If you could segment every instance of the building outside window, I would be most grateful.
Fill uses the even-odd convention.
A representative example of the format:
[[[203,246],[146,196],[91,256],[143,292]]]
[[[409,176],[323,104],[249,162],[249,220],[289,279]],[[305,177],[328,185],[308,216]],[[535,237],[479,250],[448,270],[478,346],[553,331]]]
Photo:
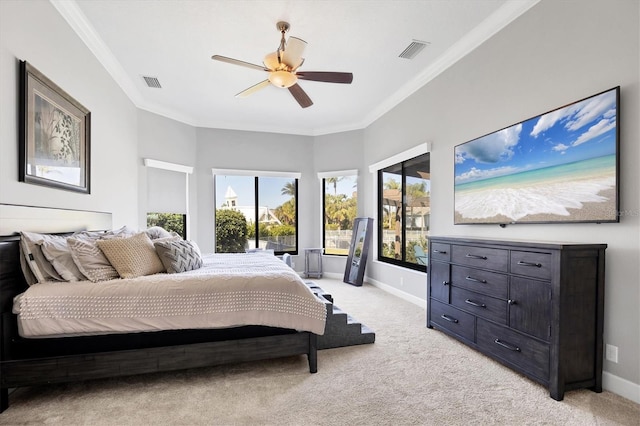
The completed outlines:
[[[346,175],[337,173],[336,175],[322,178],[323,190],[323,242],[324,254],[333,255],[348,255],[352,234],[354,220],[357,214],[357,174]]]
[[[241,252],[245,250],[257,248],[271,250],[276,254],[290,253],[297,254],[297,178],[285,176],[256,176],[225,174],[215,174],[216,252]],[[244,230],[239,228],[238,221],[244,222]]]
[[[430,157],[428,153],[388,166],[378,171],[378,260],[407,267],[414,269],[426,271],[430,208]]]

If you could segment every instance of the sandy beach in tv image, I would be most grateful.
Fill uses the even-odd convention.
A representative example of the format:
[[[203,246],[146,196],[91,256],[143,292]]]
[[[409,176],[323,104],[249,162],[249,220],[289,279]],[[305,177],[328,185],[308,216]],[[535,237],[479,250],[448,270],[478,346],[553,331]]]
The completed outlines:
[[[617,135],[617,88],[608,91],[460,145],[455,147],[455,224],[491,223],[615,221],[617,217],[616,165]]]

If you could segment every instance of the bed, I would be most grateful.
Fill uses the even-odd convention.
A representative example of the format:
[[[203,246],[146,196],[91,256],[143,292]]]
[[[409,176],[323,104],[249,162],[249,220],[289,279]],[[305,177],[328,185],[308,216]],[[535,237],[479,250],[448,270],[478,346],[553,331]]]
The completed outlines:
[[[317,372],[317,336],[323,334],[326,317],[325,302],[314,294],[292,270],[294,277],[288,277],[279,267],[285,264],[275,257],[262,254],[202,255],[202,266],[185,272],[152,274],[107,280],[27,284],[33,277],[25,277],[25,257],[21,250],[21,236],[14,231],[30,229],[65,238],[82,229],[111,229],[111,215],[107,213],[77,211],[21,206],[0,205],[0,411],[9,407],[9,388],[173,370],[300,355],[307,355],[310,373]],[[134,292],[137,301],[134,306],[121,303],[123,289]],[[240,270],[251,268],[261,271],[243,274],[249,277],[242,281]],[[61,314],[61,320],[49,322],[54,313]],[[167,308],[170,315],[161,314]],[[104,321],[109,316],[116,321]]]

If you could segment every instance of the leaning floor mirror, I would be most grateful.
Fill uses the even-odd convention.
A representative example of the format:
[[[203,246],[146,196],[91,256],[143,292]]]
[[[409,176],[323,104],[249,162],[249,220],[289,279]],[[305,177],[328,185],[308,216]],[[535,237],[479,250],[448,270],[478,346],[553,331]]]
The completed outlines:
[[[356,218],[354,221],[352,239],[346,265],[343,282],[356,286],[362,286],[366,263],[368,255],[371,236],[373,218]]]

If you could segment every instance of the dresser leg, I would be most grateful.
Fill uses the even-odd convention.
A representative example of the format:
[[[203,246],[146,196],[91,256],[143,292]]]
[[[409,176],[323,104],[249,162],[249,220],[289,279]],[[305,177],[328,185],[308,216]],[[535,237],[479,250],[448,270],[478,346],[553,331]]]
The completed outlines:
[[[564,388],[560,389],[560,387],[556,388],[551,387],[550,390],[550,397],[555,400],[558,401],[562,401],[564,397]]]

